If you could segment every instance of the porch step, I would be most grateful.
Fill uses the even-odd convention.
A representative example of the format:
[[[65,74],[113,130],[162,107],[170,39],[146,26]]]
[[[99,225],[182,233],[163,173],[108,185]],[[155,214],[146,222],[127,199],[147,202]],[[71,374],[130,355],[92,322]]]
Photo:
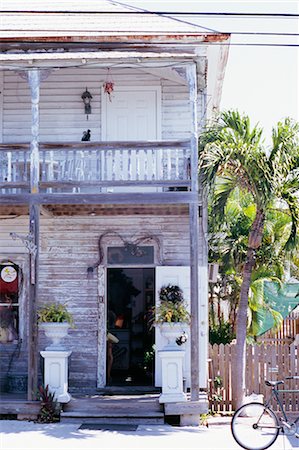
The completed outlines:
[[[11,415],[16,415],[18,419],[22,420],[25,419],[36,419],[40,410],[40,401],[16,400],[9,400],[1,398],[0,403],[0,416]]]
[[[73,398],[68,404],[63,405],[63,410],[60,417],[61,422],[83,423],[122,424],[164,424],[164,412],[158,400],[158,395],[151,395],[147,394],[141,395],[100,395],[99,394]]]
[[[103,411],[102,413],[96,412],[77,411],[75,412],[61,412],[60,421],[64,423],[78,423],[107,424],[148,424],[164,424],[164,413],[148,413],[146,416],[144,413],[140,414],[136,413],[113,413],[109,411]]]

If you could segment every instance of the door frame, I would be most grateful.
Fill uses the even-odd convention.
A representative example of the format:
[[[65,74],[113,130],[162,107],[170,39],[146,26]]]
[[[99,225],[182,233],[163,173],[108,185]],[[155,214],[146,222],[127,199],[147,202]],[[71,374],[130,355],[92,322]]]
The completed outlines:
[[[156,132],[156,140],[161,140],[162,132],[162,102],[161,87],[160,85],[156,86],[147,85],[143,86],[134,86],[130,85],[128,86],[124,85],[118,86],[113,87],[115,92],[125,92],[129,93],[147,91],[155,92],[156,96]],[[109,104],[109,100],[108,95],[105,95],[103,87],[101,90],[101,122],[102,120],[101,129],[101,139],[105,142],[107,139],[107,108]]]
[[[108,269],[145,269],[150,268],[154,270],[154,275],[156,278],[156,269],[157,265],[155,264],[146,264],[138,266],[135,264],[129,265],[107,265],[107,264],[98,266],[98,270],[97,274],[98,280],[98,340],[97,344],[98,348],[97,371],[97,388],[104,388],[107,384],[106,374],[107,358],[107,347],[106,343],[107,325],[107,309],[108,305],[107,290],[108,285],[107,280],[107,273]],[[155,297],[155,303],[156,301],[156,295]]]

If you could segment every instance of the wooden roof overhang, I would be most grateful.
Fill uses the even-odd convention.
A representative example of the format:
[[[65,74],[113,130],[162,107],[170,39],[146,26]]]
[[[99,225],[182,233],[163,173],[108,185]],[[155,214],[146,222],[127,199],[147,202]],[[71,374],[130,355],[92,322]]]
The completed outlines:
[[[59,41],[49,41],[47,37],[43,43],[39,38],[35,40],[30,37],[27,42],[15,38],[13,40],[0,37],[0,63],[3,68],[7,68],[16,64],[29,68],[55,65],[64,66],[71,62],[79,61],[82,65],[90,62],[105,66],[108,64],[123,63],[135,63],[152,64],[159,63],[163,60],[180,61],[198,61],[200,57],[206,55],[206,42],[219,43],[215,36],[190,38],[189,35],[185,40],[181,35],[179,40],[171,38],[165,42],[165,37],[153,36],[141,36],[135,40],[136,36],[124,37],[125,40],[119,40],[119,36],[115,36],[115,41],[111,40],[111,35],[106,42],[104,37],[98,38],[98,42],[93,38],[84,36],[80,41],[62,37],[61,42],[62,46],[57,45]],[[227,39],[227,35],[223,36],[223,40]]]
[[[83,216],[90,216],[91,218],[95,216],[120,216],[147,215],[154,216],[163,215],[167,216],[178,215],[180,216],[189,214],[189,210],[188,205],[171,203],[172,204],[154,204],[156,205],[140,204],[136,205],[132,204],[121,205],[117,204],[71,204],[65,205],[55,204],[50,204],[45,206],[41,206],[41,215],[45,217],[68,216],[68,217]],[[9,204],[11,205],[0,205],[0,216],[9,218],[19,216],[29,216],[29,206],[25,204],[21,205]]]
[[[84,44],[86,43],[102,45],[102,46],[113,45],[118,49],[120,45],[133,46],[139,44],[147,45],[160,44],[158,45],[177,44],[196,45],[199,43],[205,43],[224,42],[230,38],[230,34],[226,33],[179,33],[175,34],[161,33],[123,33],[117,32],[113,33],[101,32],[80,32],[69,34],[67,32],[48,32],[46,35],[39,32],[24,32],[20,33],[13,31],[6,30],[5,32],[0,31],[0,43],[12,44],[19,43],[25,43],[64,44],[79,43]]]

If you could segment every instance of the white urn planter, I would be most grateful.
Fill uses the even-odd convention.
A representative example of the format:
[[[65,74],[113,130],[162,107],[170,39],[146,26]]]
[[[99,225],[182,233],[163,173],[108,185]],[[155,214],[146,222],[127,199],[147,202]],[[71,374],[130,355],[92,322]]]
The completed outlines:
[[[183,370],[185,354],[184,346],[177,345],[176,341],[184,332],[186,333],[188,329],[188,325],[183,322],[166,322],[159,325],[161,334],[167,341],[167,344],[158,352],[161,360],[162,368],[162,392],[159,398],[159,403],[164,403],[183,402],[187,401],[187,397],[183,390]]]
[[[176,343],[176,339],[180,336],[181,336],[183,332],[187,332],[189,327],[185,322],[165,322],[159,325],[161,333],[162,336],[167,340],[167,344],[164,349],[172,349],[179,350],[179,348],[177,344]]]
[[[54,351],[59,350],[64,351],[65,349],[61,343],[62,339],[67,336],[70,325],[68,322],[43,322],[45,323],[40,323],[39,326],[45,333],[45,334],[52,342],[48,347],[47,345],[46,350],[50,351]]]

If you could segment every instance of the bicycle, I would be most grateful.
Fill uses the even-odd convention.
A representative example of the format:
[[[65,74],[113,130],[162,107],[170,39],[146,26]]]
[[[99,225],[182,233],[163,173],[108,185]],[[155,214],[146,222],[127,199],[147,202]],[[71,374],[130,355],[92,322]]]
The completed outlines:
[[[270,381],[266,380],[265,383],[268,387],[271,387],[271,394],[269,398],[265,403],[251,402],[242,406],[234,413],[231,424],[231,428],[232,434],[236,442],[242,447],[247,450],[264,450],[270,447],[276,440],[280,432],[290,435],[295,435],[296,438],[299,438],[299,415],[294,422],[289,421],[282,402],[278,394],[282,392],[294,393],[298,393],[299,391],[294,389],[290,390],[278,389],[278,386],[284,384],[283,380],[277,381]],[[282,418],[278,418],[277,413],[271,409],[271,404],[273,397],[276,401],[282,414]],[[285,380],[299,379],[299,376],[293,376],[291,377],[286,377]]]

